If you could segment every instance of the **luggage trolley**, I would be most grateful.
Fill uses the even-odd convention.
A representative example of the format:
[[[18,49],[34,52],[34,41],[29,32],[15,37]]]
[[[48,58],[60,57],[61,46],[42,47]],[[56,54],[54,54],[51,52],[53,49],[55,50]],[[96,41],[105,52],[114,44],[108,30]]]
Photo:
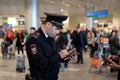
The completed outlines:
[[[8,46],[8,54],[10,59],[15,58],[15,46],[14,48],[13,44],[12,44]]]
[[[8,52],[8,46],[7,42],[2,42],[1,45],[1,51],[3,58],[3,59],[7,58]]]
[[[108,38],[100,38],[100,50],[96,51],[93,56],[90,60],[90,66],[89,71],[90,73],[93,68],[98,70],[98,73],[100,73],[102,68],[103,68],[103,65],[106,69],[107,72],[107,65],[105,63],[103,58],[101,57],[104,56],[105,56],[106,59],[108,55],[107,52],[107,50],[109,46],[108,45],[108,40],[109,42]],[[104,51],[103,52],[103,50],[104,50]]]
[[[3,58],[3,59],[7,59],[8,55],[11,60],[12,56],[13,56],[14,59],[15,57],[15,51],[13,51],[14,47],[13,48],[11,43],[11,45],[9,44],[7,43],[9,42],[2,42],[1,45],[1,51]]]
[[[90,60],[90,64],[89,71],[90,74],[92,69],[97,69],[97,72],[100,73],[101,71],[101,66],[102,66],[104,62],[103,59],[99,59],[98,56],[99,52],[97,51],[96,51],[93,56]]]

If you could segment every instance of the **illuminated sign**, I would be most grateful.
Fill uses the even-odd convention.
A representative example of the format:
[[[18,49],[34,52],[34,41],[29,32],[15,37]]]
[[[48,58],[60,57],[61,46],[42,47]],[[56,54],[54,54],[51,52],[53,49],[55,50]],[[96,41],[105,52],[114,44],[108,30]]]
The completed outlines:
[[[108,15],[108,10],[103,10],[101,11],[96,11],[92,12],[91,10],[91,12],[87,12],[86,16],[89,17],[107,17]]]

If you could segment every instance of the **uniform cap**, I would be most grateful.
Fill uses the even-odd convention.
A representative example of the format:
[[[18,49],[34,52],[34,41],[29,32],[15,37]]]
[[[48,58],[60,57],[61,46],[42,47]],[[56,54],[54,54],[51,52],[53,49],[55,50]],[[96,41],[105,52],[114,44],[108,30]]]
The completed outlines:
[[[52,13],[45,13],[46,16],[47,14],[46,21],[50,21],[52,23],[57,27],[61,29],[64,28],[61,26],[63,26],[62,22],[66,20],[68,17],[68,16],[58,14]]]

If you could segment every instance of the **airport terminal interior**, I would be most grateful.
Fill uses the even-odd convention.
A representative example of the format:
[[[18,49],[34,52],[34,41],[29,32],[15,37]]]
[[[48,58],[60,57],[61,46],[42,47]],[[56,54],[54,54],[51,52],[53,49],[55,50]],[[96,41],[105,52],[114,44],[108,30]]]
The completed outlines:
[[[115,32],[120,30],[120,4],[120,0],[0,0],[0,80],[9,80],[7,79],[14,80],[25,80],[25,75],[30,73],[29,72],[29,66],[28,59],[26,54],[26,50],[25,46],[23,47],[24,51],[25,59],[25,70],[21,72],[17,72],[16,70],[17,60],[18,53],[15,40],[15,34],[20,31],[26,32],[30,33],[30,28],[34,26],[36,30],[37,29],[41,26],[42,26],[42,21],[43,23],[46,17],[47,16],[43,13],[46,12],[60,14],[68,16],[67,20],[63,22],[63,30],[69,30],[70,34],[71,34],[75,31],[77,27],[81,27],[85,30],[89,30],[94,29],[94,31],[98,31],[96,34],[98,38],[96,38],[94,33],[94,41],[99,42],[99,41],[104,44],[98,44],[98,50],[102,47],[108,48],[109,46],[109,40],[111,35],[110,35],[112,31],[116,31]],[[93,59],[90,54],[92,48],[87,45],[86,44],[84,52],[83,53],[83,63],[76,63],[77,59],[77,55],[72,59],[69,61],[67,69],[64,69],[64,64],[62,64],[62,68],[60,68],[59,76],[59,80],[117,80],[117,71],[110,71],[111,68],[104,63],[104,61],[102,61],[99,65],[99,60],[94,66],[92,61]],[[15,50],[13,54],[9,56],[9,51],[8,49],[7,56],[3,57],[3,48],[4,48],[2,43],[5,42],[7,33],[12,33],[8,31],[12,31],[14,33],[14,37],[12,36],[14,48],[13,46],[11,50]],[[21,51],[19,55],[23,55]],[[98,57],[98,61],[99,59],[101,55],[99,55]],[[104,54],[101,51],[100,52],[100,54]],[[86,33],[86,37],[88,37],[87,35]]]

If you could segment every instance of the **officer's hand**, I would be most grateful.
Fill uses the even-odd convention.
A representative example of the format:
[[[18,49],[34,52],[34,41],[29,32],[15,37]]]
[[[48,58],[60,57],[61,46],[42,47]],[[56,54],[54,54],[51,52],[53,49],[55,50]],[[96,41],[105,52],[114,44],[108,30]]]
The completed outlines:
[[[88,48],[88,45],[85,45],[85,48]]]
[[[73,58],[75,53],[76,53],[76,49],[75,48],[68,51],[66,50],[61,50],[60,53],[61,58],[64,59]],[[66,51],[67,51],[67,52],[66,53]]]
[[[59,53],[62,59],[66,57],[69,53],[68,53],[67,49],[63,49],[65,50],[61,50]]]

